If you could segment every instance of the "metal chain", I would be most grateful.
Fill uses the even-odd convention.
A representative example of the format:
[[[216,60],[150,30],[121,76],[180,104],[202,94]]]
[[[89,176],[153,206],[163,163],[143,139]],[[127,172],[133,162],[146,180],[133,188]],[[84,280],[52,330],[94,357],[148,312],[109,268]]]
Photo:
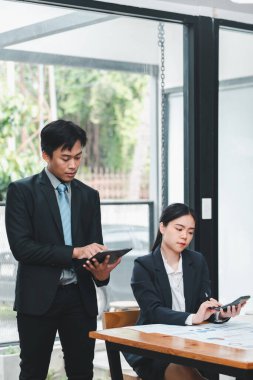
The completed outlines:
[[[166,158],[167,156],[165,151],[166,143],[165,139],[166,139],[165,111],[165,103],[166,99],[165,94],[165,40],[164,23],[159,22],[158,27],[158,45],[160,48],[160,55],[161,59],[160,70],[160,77],[161,99],[161,196],[162,210],[167,206],[167,196],[166,192],[167,186],[166,182],[167,174],[166,172],[167,168]]]

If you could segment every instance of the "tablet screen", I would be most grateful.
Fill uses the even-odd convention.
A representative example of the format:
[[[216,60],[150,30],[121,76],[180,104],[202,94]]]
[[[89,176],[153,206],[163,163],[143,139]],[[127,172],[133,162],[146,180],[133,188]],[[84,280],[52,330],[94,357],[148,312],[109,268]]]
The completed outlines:
[[[121,257],[133,249],[131,248],[124,248],[126,249],[114,250],[108,250],[99,252],[92,257],[98,260],[97,261],[101,263],[102,262],[103,262],[108,254],[110,256],[109,263],[111,264],[115,262],[120,257]]]
[[[73,262],[74,260],[75,269],[77,269],[77,270],[82,268],[83,264],[85,264],[87,260],[91,260],[93,258],[98,259],[96,260],[100,263],[102,263],[105,259],[108,254],[110,256],[109,263],[110,264],[114,263],[119,257],[121,257],[133,249],[131,248],[126,248],[124,249],[112,250],[108,250],[99,252],[92,257],[88,259],[87,258],[79,259],[74,259]]]

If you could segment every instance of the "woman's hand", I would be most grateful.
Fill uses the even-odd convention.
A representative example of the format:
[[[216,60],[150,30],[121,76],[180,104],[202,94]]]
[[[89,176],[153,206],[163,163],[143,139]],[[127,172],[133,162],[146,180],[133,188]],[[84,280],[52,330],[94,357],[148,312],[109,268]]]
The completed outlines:
[[[219,315],[219,319],[225,319],[229,318],[234,317],[240,314],[241,308],[247,303],[245,302],[244,304],[240,304],[231,306],[228,306],[225,312],[223,309],[220,310]]]
[[[203,302],[200,306],[197,313],[193,315],[192,322],[194,324],[199,324],[208,319],[211,315],[216,313],[216,311],[212,308],[217,307],[222,305],[216,300],[212,298],[210,298],[210,300]]]
[[[212,308],[215,307],[221,306],[221,303],[216,300],[212,298],[210,298],[210,300],[203,302],[199,308],[198,312],[197,313],[193,315],[192,322],[194,324],[199,324],[208,319],[211,315],[217,313],[215,312],[217,311]],[[220,309],[218,317],[220,321],[222,319],[226,320],[232,317],[234,317],[240,314],[241,308],[247,303],[245,302],[244,304],[240,304],[235,306],[228,306],[226,310],[226,311]]]

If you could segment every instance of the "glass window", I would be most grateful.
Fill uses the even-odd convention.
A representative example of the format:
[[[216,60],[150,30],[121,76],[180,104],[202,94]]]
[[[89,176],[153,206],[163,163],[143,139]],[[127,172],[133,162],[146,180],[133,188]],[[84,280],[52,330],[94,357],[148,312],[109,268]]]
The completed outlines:
[[[109,285],[99,296],[103,309],[112,300],[133,298],[130,286],[130,276],[135,256],[148,253],[153,234],[153,216],[158,208],[160,191],[158,179],[160,175],[161,151],[159,143],[160,135],[160,112],[161,94],[160,90],[161,52],[158,43],[158,21],[126,17],[97,12],[83,11],[51,6],[0,0],[0,18],[0,155],[2,170],[0,174],[0,200],[4,200],[7,186],[9,182],[32,174],[41,170],[44,165],[41,159],[39,136],[42,127],[48,122],[57,118],[69,119],[80,125],[87,131],[88,141],[78,178],[98,190],[102,201],[102,218],[105,243],[111,248],[130,246],[134,249],[129,256],[131,260],[127,272],[122,262],[120,270],[125,281],[114,298]],[[6,320],[6,306],[11,316],[5,335],[0,335],[0,343],[17,339],[12,310],[17,264],[10,253],[5,233],[0,239],[0,282],[5,282],[5,291],[0,285],[0,324]],[[165,49],[165,90],[170,93],[174,88],[183,86],[183,26],[172,23],[164,23]],[[183,139],[182,121],[183,117],[182,98],[171,96],[169,103],[170,143],[169,171],[171,185],[175,175],[176,191],[182,191],[182,171]],[[4,229],[3,216],[1,222]]]
[[[168,122],[169,127],[168,130],[168,179],[169,183],[168,190],[168,196],[169,204],[177,202],[184,202],[184,114],[183,95],[181,91],[177,89],[177,91],[169,93],[168,96],[169,117]]]
[[[253,264],[253,259],[251,243],[251,233],[253,200],[252,196],[253,188],[252,174],[253,158],[252,152],[253,136],[253,110],[252,106],[253,88],[253,68],[252,64],[253,54],[253,33],[221,29],[220,34],[220,60],[219,64],[220,78],[219,103],[219,222],[219,288],[220,300],[226,302],[243,295],[252,294],[253,290],[252,281],[249,270]],[[250,300],[244,310],[248,311],[253,309],[253,300]]]

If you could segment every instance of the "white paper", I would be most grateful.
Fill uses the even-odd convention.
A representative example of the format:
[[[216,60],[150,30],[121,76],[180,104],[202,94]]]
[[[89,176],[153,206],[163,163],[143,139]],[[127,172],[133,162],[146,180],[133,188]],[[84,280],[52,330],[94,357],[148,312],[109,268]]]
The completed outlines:
[[[244,349],[253,349],[253,321],[251,322],[236,321],[236,319],[223,324],[215,324],[211,323],[191,326],[180,326],[157,324],[134,326],[130,328],[147,333],[158,333],[164,335],[174,336],[201,341],[208,343],[212,343],[227,346]]]

